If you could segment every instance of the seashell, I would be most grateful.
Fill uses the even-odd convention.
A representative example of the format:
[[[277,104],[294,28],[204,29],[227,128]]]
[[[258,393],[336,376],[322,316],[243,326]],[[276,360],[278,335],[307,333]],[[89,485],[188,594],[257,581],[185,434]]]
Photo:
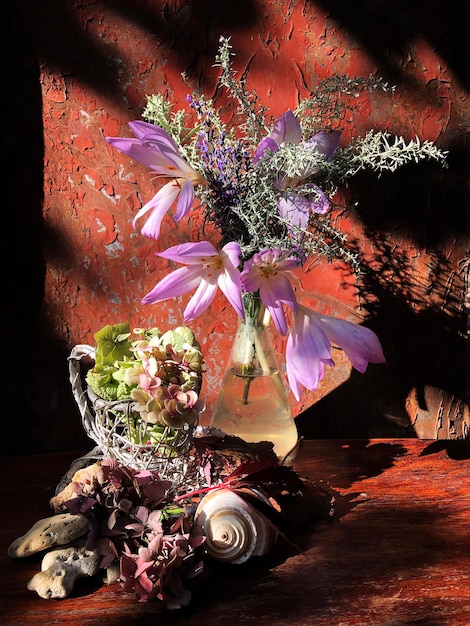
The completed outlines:
[[[205,545],[208,554],[219,561],[235,564],[240,564],[255,556],[261,556],[267,553],[275,544],[278,536],[277,530],[264,519],[253,506],[248,503],[240,495],[229,489],[221,488],[208,492],[201,501],[196,511],[195,522],[203,531],[206,537]],[[251,494],[269,504],[268,498],[260,491],[253,489],[245,489]]]

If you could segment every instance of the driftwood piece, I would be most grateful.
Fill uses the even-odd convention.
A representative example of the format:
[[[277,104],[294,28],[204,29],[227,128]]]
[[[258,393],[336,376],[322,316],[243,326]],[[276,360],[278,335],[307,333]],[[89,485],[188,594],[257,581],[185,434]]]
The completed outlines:
[[[74,498],[78,495],[74,489],[74,483],[79,483],[92,484],[95,476],[99,468],[99,463],[95,463],[86,467],[79,469],[71,476],[70,481],[66,484],[64,483],[62,490],[57,493],[50,501],[51,507],[56,514],[60,513],[66,510],[65,503],[69,500]]]

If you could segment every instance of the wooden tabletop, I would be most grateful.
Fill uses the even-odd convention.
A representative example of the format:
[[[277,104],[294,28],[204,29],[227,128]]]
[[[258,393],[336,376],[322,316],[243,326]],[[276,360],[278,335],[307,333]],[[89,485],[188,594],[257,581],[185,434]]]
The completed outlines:
[[[331,522],[320,522],[299,536],[298,551],[282,542],[269,555],[239,566],[217,566],[188,607],[162,615],[156,603],[139,603],[131,596],[124,594],[118,584],[107,587],[96,581],[82,581],[69,598],[62,600],[44,600],[26,588],[27,582],[39,570],[40,558],[11,559],[5,554],[9,544],[39,519],[51,514],[48,503],[56,484],[77,454],[59,454],[1,459],[0,511],[2,524],[0,566],[1,570],[1,623],[10,626],[37,624],[126,626],[130,624],[181,624],[185,626],[213,625],[330,626],[370,625],[377,626],[469,626],[470,617],[470,444],[465,442],[427,441],[413,439],[343,440],[304,441],[295,463],[298,472],[332,491],[335,496],[335,516]]]

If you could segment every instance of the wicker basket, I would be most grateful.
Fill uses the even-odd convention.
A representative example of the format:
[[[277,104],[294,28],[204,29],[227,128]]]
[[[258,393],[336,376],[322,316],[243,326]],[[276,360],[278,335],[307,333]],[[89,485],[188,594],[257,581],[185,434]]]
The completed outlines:
[[[191,458],[193,425],[186,425],[182,430],[175,430],[168,427],[164,430],[161,439],[156,445],[150,444],[139,445],[131,439],[130,430],[133,426],[136,413],[134,409],[135,403],[131,400],[108,402],[96,396],[90,389],[83,386],[82,359],[94,360],[95,352],[93,347],[81,344],[74,347],[69,357],[69,374],[73,394],[81,415],[83,426],[88,436],[96,442],[102,451],[102,455],[116,460],[121,464],[137,469],[147,469],[157,471],[161,479],[171,480],[174,486],[194,479],[187,474],[194,472],[193,463]]]

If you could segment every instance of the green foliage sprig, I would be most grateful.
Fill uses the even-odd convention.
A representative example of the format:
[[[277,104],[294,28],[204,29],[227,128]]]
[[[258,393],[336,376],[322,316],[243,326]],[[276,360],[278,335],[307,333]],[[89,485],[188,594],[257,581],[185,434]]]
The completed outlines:
[[[230,241],[237,241],[241,247],[243,259],[247,259],[262,248],[283,249],[295,230],[295,240],[302,241],[302,251],[306,256],[325,257],[330,261],[338,259],[352,265],[355,271],[360,272],[360,260],[357,253],[351,249],[344,234],[336,225],[333,212],[323,215],[312,212],[307,227],[287,227],[278,210],[278,181],[282,178],[302,177],[303,172],[315,172],[305,182],[305,190],[297,184],[296,193],[311,193],[312,184],[318,187],[335,207],[339,205],[334,199],[341,185],[362,170],[369,170],[375,173],[391,172],[408,163],[433,159],[442,165],[446,165],[446,153],[431,142],[392,136],[384,131],[370,131],[363,137],[356,137],[348,145],[339,147],[330,160],[318,152],[308,148],[308,142],[281,145],[275,153],[268,151],[262,161],[253,166],[252,157],[261,139],[268,134],[274,120],[259,102],[256,92],[246,89],[246,75],[238,76],[232,65],[234,55],[229,38],[221,37],[214,66],[220,69],[218,84],[236,103],[237,127],[227,124],[224,118],[224,111],[195,90],[188,96],[189,110],[174,110],[160,94],[149,96],[143,115],[145,120],[165,129],[177,143],[187,161],[209,181],[209,186],[199,186],[195,192],[204,207],[206,223],[215,224],[221,235],[221,246]],[[300,103],[294,113],[300,124],[304,140],[312,137],[315,132],[337,130],[343,125],[352,123],[357,97],[364,92],[393,92],[395,88],[377,77],[351,77],[336,75],[326,78],[313,88],[311,96]],[[208,148],[214,151],[213,158],[203,157]]]

